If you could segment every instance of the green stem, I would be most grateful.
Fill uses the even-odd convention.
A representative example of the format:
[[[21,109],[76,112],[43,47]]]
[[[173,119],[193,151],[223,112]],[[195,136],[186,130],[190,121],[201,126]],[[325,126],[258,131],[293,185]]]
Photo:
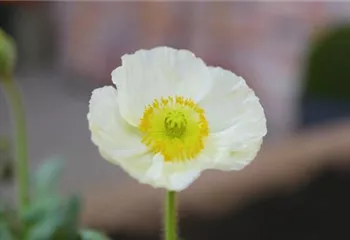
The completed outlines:
[[[19,199],[20,209],[24,210],[27,206],[29,202],[29,178],[28,173],[27,146],[26,123],[23,103],[22,103],[20,90],[17,85],[13,80],[11,76],[1,80],[3,85],[4,91],[8,100],[9,105],[12,111],[13,116],[15,124],[15,140],[16,158],[15,165],[16,175],[18,186],[18,195]]]
[[[176,192],[172,191],[167,191],[165,199],[165,220],[164,218],[165,224],[165,230],[164,228],[165,234],[165,240],[177,240],[177,230],[176,211],[176,202],[175,195],[176,197]]]

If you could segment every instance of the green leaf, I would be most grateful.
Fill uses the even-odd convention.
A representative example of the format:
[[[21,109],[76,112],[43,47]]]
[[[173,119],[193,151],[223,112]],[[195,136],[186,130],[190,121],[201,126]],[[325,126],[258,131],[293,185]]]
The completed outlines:
[[[34,199],[50,197],[57,196],[57,188],[59,179],[63,168],[63,164],[62,160],[55,158],[53,159],[48,161],[42,164],[35,174],[34,183]]]
[[[13,236],[11,232],[11,228],[4,222],[0,222],[0,240],[10,240],[14,239]]]
[[[60,226],[57,230],[56,236],[60,239],[66,239],[71,236],[77,234],[78,227],[79,223],[80,201],[78,197],[74,196],[73,197],[69,199],[61,211],[62,213],[61,217],[62,217]]]
[[[30,229],[28,232],[28,240],[45,240],[50,239],[54,240],[58,239],[78,239],[78,226],[79,218],[80,202],[78,197],[74,196],[67,200],[63,200],[58,198],[46,199],[41,202],[37,201],[35,205],[26,212],[23,216],[26,222]]]
[[[61,198],[57,190],[57,187],[63,166],[63,162],[58,159],[54,159],[44,163],[35,174],[34,183],[34,195],[32,203],[22,214],[22,219],[28,227],[26,240],[59,240],[63,239],[72,240],[79,240],[79,235],[78,228],[79,222],[80,200],[76,195],[68,199]]]
[[[46,198],[38,200],[31,205],[23,214],[22,218],[25,225],[29,227],[28,234],[28,240],[32,240],[51,239],[55,232],[57,227],[60,223],[59,215],[60,211],[61,200],[57,198]]]
[[[98,232],[91,230],[82,230],[80,233],[81,240],[109,240],[109,238],[108,238],[104,235]]]
[[[61,199],[57,198],[44,198],[37,200],[30,205],[25,212],[22,213],[22,219],[26,224],[27,225],[33,225],[46,218],[50,215],[51,212],[55,211],[59,211],[59,208],[61,203]]]
[[[39,224],[31,228],[28,234],[28,240],[39,240],[52,239],[52,238],[54,235],[56,228],[57,223],[56,222],[54,218],[50,218],[45,221],[40,222]]]
[[[7,209],[1,204],[0,205],[0,240],[10,240],[14,239],[11,229],[11,223],[9,218],[8,215]]]
[[[19,223],[16,212],[12,207],[7,205],[3,205],[3,203],[0,203],[0,240],[5,239],[5,240],[18,239],[17,235],[20,235],[21,233],[19,226]]]

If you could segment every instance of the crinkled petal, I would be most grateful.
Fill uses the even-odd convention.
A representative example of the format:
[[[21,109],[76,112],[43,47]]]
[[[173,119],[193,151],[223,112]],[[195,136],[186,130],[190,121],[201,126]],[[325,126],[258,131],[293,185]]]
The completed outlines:
[[[119,112],[117,90],[111,86],[107,86],[97,89],[95,89],[92,94],[89,106],[88,120],[91,133],[91,137],[94,144],[97,145],[103,157],[112,162],[117,163],[121,159],[132,156],[141,152],[145,152],[147,149],[141,142],[141,138],[137,128],[127,123],[121,116]]]
[[[230,72],[219,68],[210,68],[213,79],[213,86],[211,91],[201,100],[200,104],[204,109],[208,121],[212,139],[215,139],[215,143],[219,148],[220,156],[211,159],[211,168],[215,168],[223,170],[239,170],[251,162],[255,157],[260,148],[263,137],[267,134],[266,124],[266,120],[264,112],[259,100],[251,89],[246,84],[244,80]]]
[[[265,118],[263,110],[259,102],[259,100],[254,93],[247,85],[243,78],[237,76],[231,72],[218,67],[209,67],[211,74],[213,83],[211,91],[198,103],[204,108],[211,132],[219,132],[229,128],[243,121],[254,121],[258,118]]]
[[[116,84],[119,96],[120,111],[122,116],[132,125],[137,126],[142,116],[146,105],[152,103],[154,99],[177,95],[190,98],[197,102],[203,98],[207,94],[211,87],[211,77],[208,68],[203,61],[187,50],[178,50],[167,47],[159,47],[149,50],[140,50],[130,55],[124,55],[122,58],[122,65],[112,72],[112,81]]]
[[[255,159],[256,156],[260,149],[262,142],[262,138],[258,139],[253,139],[247,144],[243,144],[239,146],[233,145],[231,149],[227,158],[223,159],[216,164],[216,168],[222,170],[240,170],[242,169]]]
[[[195,161],[179,162],[172,163],[164,161],[163,155],[159,154],[146,153],[146,154],[123,160],[120,165],[132,176],[142,183],[148,184],[156,188],[164,188],[168,190],[175,191],[180,191],[186,188],[194,181],[200,176],[201,169]]]
[[[222,170],[240,170],[250,163],[256,156],[260,149],[263,139],[267,132],[266,125],[266,118],[259,118],[254,121],[247,121],[238,123],[237,125],[229,129],[224,131],[226,137],[230,144],[230,148],[228,154],[215,162],[215,166],[214,168]]]
[[[225,171],[236,170],[241,170],[253,160],[257,154],[260,148],[262,142],[262,138],[256,139],[252,139],[248,142],[239,144],[232,142],[232,133],[230,133],[230,129],[222,132],[209,135],[206,142],[206,146],[196,159],[198,163],[202,170],[209,169],[217,169]]]

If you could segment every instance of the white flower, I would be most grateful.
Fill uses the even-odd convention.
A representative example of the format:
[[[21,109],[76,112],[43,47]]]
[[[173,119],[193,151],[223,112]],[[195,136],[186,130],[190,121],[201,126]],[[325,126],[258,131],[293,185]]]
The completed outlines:
[[[237,76],[231,72],[217,67],[209,67],[192,53],[186,50],[178,50],[167,47],[159,47],[149,50],[140,50],[131,55],[123,55],[122,60],[122,65],[112,72],[112,79],[117,88],[107,86],[94,90],[91,97],[88,117],[93,143],[97,145],[102,156],[111,162],[120,166],[133,177],[142,182],[153,186],[175,191],[181,191],[190,185],[200,174],[204,169],[240,170],[254,159],[260,148],[263,137],[266,133],[266,121],[263,109],[254,93],[246,84],[243,78]]]

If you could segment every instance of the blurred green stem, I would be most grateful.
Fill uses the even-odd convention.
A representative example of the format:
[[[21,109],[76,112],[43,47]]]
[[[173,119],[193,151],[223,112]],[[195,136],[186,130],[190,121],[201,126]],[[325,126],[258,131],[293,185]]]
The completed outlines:
[[[0,80],[3,86],[4,91],[6,96],[14,118],[16,159],[15,164],[18,193],[20,208],[22,211],[26,208],[29,202],[29,178],[28,174],[27,145],[26,124],[24,108],[21,97],[21,94],[18,86],[11,76],[7,76]]]
[[[165,217],[164,221],[165,221],[164,226],[165,236],[165,240],[177,240],[177,230],[176,211],[176,201],[175,196],[176,198],[176,192],[172,191],[168,191],[166,192],[165,203]]]

